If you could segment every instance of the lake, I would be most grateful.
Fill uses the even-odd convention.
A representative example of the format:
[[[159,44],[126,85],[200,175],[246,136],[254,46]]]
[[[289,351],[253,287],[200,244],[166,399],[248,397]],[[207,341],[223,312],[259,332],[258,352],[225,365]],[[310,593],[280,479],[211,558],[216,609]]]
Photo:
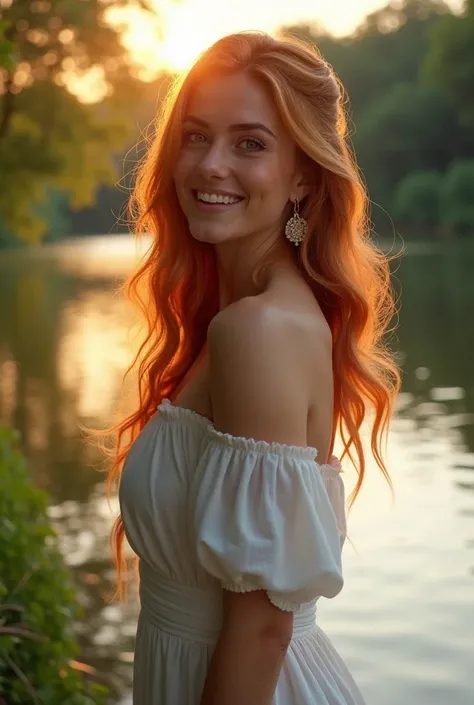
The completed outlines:
[[[349,516],[349,541],[345,549],[345,588],[335,600],[321,601],[317,618],[347,662],[370,705],[468,705],[474,702],[474,483],[474,247],[457,244],[409,248],[395,267],[394,283],[402,298],[396,344],[405,377],[388,443],[388,462],[395,489],[394,501],[379,470],[369,462],[366,483]],[[112,421],[122,376],[134,350],[133,311],[115,290],[132,269],[140,253],[128,237],[84,238],[39,249],[0,253],[0,422],[19,428],[35,482],[47,490],[51,498],[50,514],[59,535],[61,548],[74,576],[85,615],[77,628],[83,650],[82,659],[103,673],[117,699],[130,688],[137,605],[133,598],[126,606],[108,602],[114,579],[106,539],[118,505],[105,499],[103,461],[97,449],[85,443],[77,424],[100,428]],[[345,474],[347,495],[356,481],[350,469]]]

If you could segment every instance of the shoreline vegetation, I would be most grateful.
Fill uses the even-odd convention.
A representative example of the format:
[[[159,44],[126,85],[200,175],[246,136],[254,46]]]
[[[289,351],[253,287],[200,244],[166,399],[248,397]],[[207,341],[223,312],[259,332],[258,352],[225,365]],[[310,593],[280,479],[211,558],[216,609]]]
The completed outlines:
[[[45,703],[52,705],[104,705],[108,689],[96,676],[96,669],[78,660],[80,649],[73,629],[83,613],[69,572],[58,546],[57,536],[48,517],[48,495],[35,486],[30,475],[28,464],[21,448],[19,433],[0,425],[0,477],[2,489],[0,504],[2,520],[0,524],[0,703],[10,704]]]

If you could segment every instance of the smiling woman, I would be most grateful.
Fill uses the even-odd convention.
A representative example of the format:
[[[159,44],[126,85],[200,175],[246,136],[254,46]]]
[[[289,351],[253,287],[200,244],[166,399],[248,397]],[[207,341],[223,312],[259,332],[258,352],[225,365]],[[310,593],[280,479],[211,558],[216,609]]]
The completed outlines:
[[[248,32],[225,37],[210,48],[174,88],[158,121],[156,137],[139,171],[133,203],[137,210],[137,227],[153,235],[153,243],[129,288],[146,315],[147,337],[137,356],[140,404],[117,428],[117,450],[110,480],[119,478],[120,514],[113,534],[120,566],[124,535],[139,558],[141,607],[135,652],[134,705],[363,705],[362,696],[338,653],[316,623],[316,601],[334,597],[343,589],[341,553],[346,533],[344,493],[340,461],[332,455],[337,430],[342,436],[344,453],[354,457],[359,475],[355,495],[364,480],[365,454],[360,431],[368,406],[374,410],[370,450],[387,478],[381,447],[400,377],[381,339],[393,310],[387,261],[368,238],[365,214],[366,197],[348,147],[339,82],[315,48],[290,40],[276,40],[265,34]]]
[[[236,242],[253,234],[255,243],[268,237],[268,231],[279,227],[288,199],[288,193],[301,200],[305,194],[301,173],[296,168],[296,153],[293,141],[286,129],[270,96],[253,77],[242,72],[202,80],[192,93],[183,122],[182,147],[174,172],[174,180],[180,205],[187,219],[191,234],[198,240],[215,244],[231,240]]]

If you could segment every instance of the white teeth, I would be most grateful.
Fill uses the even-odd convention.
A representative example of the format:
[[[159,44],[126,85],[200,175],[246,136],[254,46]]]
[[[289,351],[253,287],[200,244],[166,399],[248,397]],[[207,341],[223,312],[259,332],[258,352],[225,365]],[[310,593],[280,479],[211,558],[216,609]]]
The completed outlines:
[[[233,204],[239,202],[241,199],[229,196],[224,196],[213,193],[198,192],[197,191],[197,196],[198,200],[205,202],[212,203]]]

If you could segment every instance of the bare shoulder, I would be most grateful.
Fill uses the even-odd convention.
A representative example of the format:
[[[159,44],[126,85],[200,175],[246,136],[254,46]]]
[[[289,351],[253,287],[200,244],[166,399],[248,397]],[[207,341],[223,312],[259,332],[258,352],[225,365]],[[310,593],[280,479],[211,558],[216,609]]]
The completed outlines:
[[[212,321],[208,331],[211,397],[214,420],[218,428],[232,434],[264,440],[306,446],[307,416],[313,394],[316,377],[326,378],[331,368],[332,343],[329,328],[322,317],[297,314],[289,307],[284,307],[265,296],[245,298],[223,310]]]
[[[256,296],[242,299],[223,310],[212,320],[208,332],[208,342],[215,349],[216,347],[222,349],[230,344],[237,345],[241,351],[246,351],[248,355],[258,354],[261,345],[265,346],[278,342],[285,343],[285,333],[289,332],[289,322],[262,298]]]
[[[308,361],[310,374],[314,375],[318,370],[327,371],[326,364],[332,360],[332,336],[329,326],[316,305],[312,308],[306,307],[297,311],[290,305],[283,305],[263,296],[244,298],[220,312],[212,321],[208,331],[208,341],[210,348],[221,354],[230,356],[228,359],[234,362],[237,355],[244,355],[247,361],[253,359],[255,364],[273,361],[277,364],[288,365],[289,370],[301,369],[301,365]]]

